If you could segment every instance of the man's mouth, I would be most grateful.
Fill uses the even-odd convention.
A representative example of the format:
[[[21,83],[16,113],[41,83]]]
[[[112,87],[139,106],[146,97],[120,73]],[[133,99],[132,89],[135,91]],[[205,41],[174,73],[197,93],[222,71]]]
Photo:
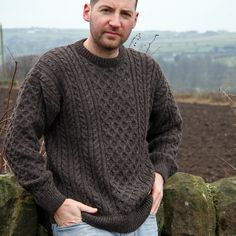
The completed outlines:
[[[119,36],[119,33],[110,31],[106,31],[108,32],[104,32],[109,35]]]

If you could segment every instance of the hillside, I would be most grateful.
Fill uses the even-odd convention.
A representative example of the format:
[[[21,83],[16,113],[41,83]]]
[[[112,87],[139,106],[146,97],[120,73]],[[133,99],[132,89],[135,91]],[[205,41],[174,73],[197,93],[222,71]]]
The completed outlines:
[[[210,31],[203,33],[199,33],[196,31],[181,32],[163,31],[134,31],[126,44],[128,48],[132,40],[136,35],[140,34],[140,39],[135,40],[137,45],[136,48],[141,51],[146,51],[150,42],[152,41],[154,36],[158,35],[155,41],[150,48],[153,56],[163,56],[166,58],[170,58],[179,54],[200,55],[208,53],[214,54],[216,56],[232,56],[236,62],[236,32],[218,31],[219,32]],[[67,44],[87,37],[89,31],[82,29],[59,29],[37,28],[28,28],[16,29],[4,29],[4,33],[5,51],[7,46],[16,56],[31,54],[40,54],[51,48]]]
[[[236,32],[217,31],[219,32],[209,31],[203,33],[199,33],[195,31],[183,32],[153,31],[146,31],[140,32],[134,31],[125,46],[134,48],[140,51],[145,52],[153,57],[159,62],[172,86],[176,91],[207,92],[217,91],[222,87],[232,92],[236,92]],[[43,53],[52,48],[71,43],[88,36],[88,30],[64,29],[29,28],[27,29],[4,29],[4,36],[5,53],[8,58],[7,63],[12,63],[12,59],[9,59],[10,55],[7,48],[9,48],[11,52],[16,58],[21,56],[32,55],[40,56]],[[31,66],[28,62],[28,68],[24,69],[23,73],[19,72],[19,79],[23,79],[25,75]],[[0,80],[3,80],[2,73],[0,73]],[[21,58],[20,60],[19,67],[21,66]],[[31,59],[28,61],[36,61]]]

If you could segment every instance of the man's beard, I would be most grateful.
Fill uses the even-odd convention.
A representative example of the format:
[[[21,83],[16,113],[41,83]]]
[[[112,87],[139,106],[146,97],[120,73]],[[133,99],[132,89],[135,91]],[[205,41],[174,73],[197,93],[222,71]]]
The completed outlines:
[[[125,41],[122,37],[122,35],[116,36],[114,36],[119,38],[117,39],[118,38],[111,39],[113,38],[109,38],[109,36],[105,35],[106,33],[104,32],[99,35],[100,36],[94,35],[91,31],[91,33],[93,40],[100,49],[103,49],[107,51],[114,50],[120,48],[120,47],[126,40]]]
[[[129,36],[131,32],[131,30],[129,33],[125,34],[113,28],[104,29],[99,32],[100,31],[97,31],[93,23],[93,21],[91,21],[90,24],[90,33],[94,42],[96,45],[98,49],[107,51],[108,52],[114,50],[119,49],[122,44],[125,43]],[[113,40],[112,38],[113,37],[105,34],[108,32],[113,32],[118,34],[116,37],[115,35]],[[119,38],[116,38],[117,37]]]

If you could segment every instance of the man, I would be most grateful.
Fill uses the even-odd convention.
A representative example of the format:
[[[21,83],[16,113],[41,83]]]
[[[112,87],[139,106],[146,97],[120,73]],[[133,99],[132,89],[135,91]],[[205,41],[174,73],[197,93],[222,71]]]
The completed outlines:
[[[5,148],[7,158],[20,183],[33,194],[37,204],[50,213],[53,235],[86,236],[100,236],[125,235],[152,236],[157,235],[156,214],[163,196],[163,184],[169,176],[176,172],[175,158],[181,134],[181,117],[166,80],[158,64],[151,58],[144,54],[131,49],[125,49],[122,45],[127,39],[135,26],[138,16],[136,10],[137,0],[92,0],[89,4],[85,4],[83,18],[90,23],[90,34],[88,38],[67,46],[52,50],[43,55],[29,73],[21,89],[6,137]],[[38,140],[44,135],[47,157],[47,168],[39,153]]]

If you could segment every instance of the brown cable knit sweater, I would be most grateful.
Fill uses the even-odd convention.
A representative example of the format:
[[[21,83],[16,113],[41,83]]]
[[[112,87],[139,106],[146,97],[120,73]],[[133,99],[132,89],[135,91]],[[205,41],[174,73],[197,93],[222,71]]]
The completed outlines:
[[[37,203],[52,215],[67,197],[99,209],[95,215],[82,212],[83,221],[96,227],[123,233],[134,231],[143,223],[149,214],[152,204],[152,198],[149,193],[154,181],[154,172],[158,172],[166,179],[177,170],[175,159],[181,135],[181,117],[166,80],[157,63],[146,55],[131,49],[126,49],[122,46],[118,57],[113,59],[100,58],[87,51],[82,40],[73,44],[52,50],[43,55],[29,73],[21,88],[11,120],[5,141],[5,149],[7,158],[20,184],[32,193]],[[39,139],[44,135],[47,155],[47,168],[45,168],[45,161],[39,154]]]

